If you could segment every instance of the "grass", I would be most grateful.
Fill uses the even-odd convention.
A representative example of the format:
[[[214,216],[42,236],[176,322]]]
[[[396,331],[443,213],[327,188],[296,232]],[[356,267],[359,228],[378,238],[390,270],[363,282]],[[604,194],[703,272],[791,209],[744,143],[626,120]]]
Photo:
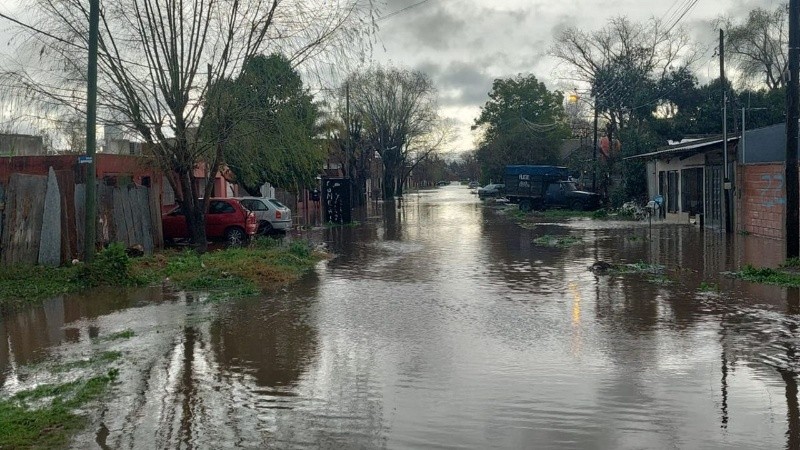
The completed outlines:
[[[538,245],[553,247],[565,248],[576,244],[581,242],[581,239],[571,236],[559,236],[545,235],[534,239],[533,242]]]
[[[282,246],[274,239],[258,238],[248,247],[227,249],[201,254],[190,251],[178,251],[170,250],[148,257],[132,259],[125,254],[122,246],[113,245],[99,253],[92,264],[86,265],[82,264],[55,268],[39,266],[12,266],[0,271],[0,310],[14,308],[59,295],[83,291],[98,286],[117,286],[121,287],[138,286],[168,281],[179,289],[210,292],[222,297],[254,295],[263,290],[293,282],[312,267],[323,256],[313,252],[308,241],[295,241],[287,246]],[[116,339],[126,338],[132,335],[116,335]]]
[[[129,339],[135,335],[134,331],[130,330],[131,329],[128,329],[106,336],[96,339],[99,341],[109,341],[125,339]]]
[[[713,283],[708,283],[704,281],[700,283],[699,290],[702,292],[719,292],[719,287],[717,284]]]
[[[757,283],[772,284],[791,287],[800,287],[800,274],[796,273],[794,265],[788,266],[783,266],[779,269],[767,268],[757,268],[747,264],[743,269],[735,273],[735,276],[743,280]],[[795,264],[793,261],[791,264]]]
[[[612,264],[606,271],[610,273],[623,274],[647,274],[653,276],[654,278],[662,276],[665,268],[664,266],[656,264],[651,264],[640,261],[636,263],[622,264]]]
[[[201,254],[191,251],[169,254],[161,254],[138,260],[131,268],[132,276],[138,279],[153,282],[167,280],[180,289],[211,292],[222,297],[257,295],[261,291],[285,285],[294,281],[311,268],[320,259],[320,255],[313,252],[307,241],[294,241],[286,248],[278,247],[272,239],[256,240],[252,246],[241,248],[234,248]]]
[[[108,387],[118,376],[118,369],[109,369],[106,374],[60,384],[41,385],[33,389],[20,392],[10,398],[0,399],[0,448],[47,448],[62,447],[66,445],[71,434],[83,426],[86,420],[74,411],[105,394]]]

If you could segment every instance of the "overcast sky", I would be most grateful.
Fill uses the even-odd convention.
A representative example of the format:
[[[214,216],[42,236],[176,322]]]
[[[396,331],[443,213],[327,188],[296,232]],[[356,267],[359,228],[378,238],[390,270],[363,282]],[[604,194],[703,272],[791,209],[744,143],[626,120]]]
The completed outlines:
[[[708,54],[696,69],[701,78],[716,77],[716,62],[710,63],[718,32],[713,28],[712,21],[722,15],[744,18],[748,11],[758,6],[772,9],[784,0],[643,0],[618,0],[614,2],[591,0],[388,0],[381,8],[386,20],[380,20],[379,42],[372,55],[376,63],[390,63],[396,66],[424,71],[431,76],[440,94],[441,115],[458,121],[458,137],[449,150],[463,151],[474,147],[474,136],[469,128],[485,102],[493,80],[521,74],[533,74],[551,89],[569,89],[574,83],[566,82],[559,77],[563,72],[547,53],[557,32],[565,27],[574,26],[589,31],[596,30],[614,16],[625,15],[634,20],[646,20],[651,17],[668,19],[671,13],[695,2],[694,6],[681,21],[698,43],[709,49]],[[17,0],[1,0],[0,11],[12,15],[20,14]],[[5,45],[8,39],[8,23],[0,20],[0,37]]]
[[[389,0],[384,15],[416,5],[381,22],[380,44],[373,55],[376,60],[427,72],[433,79],[440,93],[441,114],[460,122],[458,139],[452,148],[466,151],[474,146],[474,137],[469,127],[479,113],[479,108],[486,102],[493,79],[533,73],[551,89],[568,89],[573,83],[558,79],[561,71],[556,61],[546,55],[555,35],[563,28],[573,26],[589,31],[597,29],[614,16],[625,15],[634,20],[646,20],[651,17],[666,18],[670,12],[689,4],[693,0],[618,0],[614,2],[595,0],[426,0]],[[713,20],[722,15],[745,18],[749,10],[759,6],[772,9],[784,0],[699,0],[681,21],[697,41],[710,50],[696,71],[701,78],[716,77],[718,73],[717,62],[708,65],[718,40],[718,31],[713,28]]]

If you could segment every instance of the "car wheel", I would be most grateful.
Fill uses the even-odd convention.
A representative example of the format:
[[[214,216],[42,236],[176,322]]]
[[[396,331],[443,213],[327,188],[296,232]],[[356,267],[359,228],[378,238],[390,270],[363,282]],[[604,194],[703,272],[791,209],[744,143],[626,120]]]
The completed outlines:
[[[262,221],[259,227],[259,234],[265,235],[269,235],[273,230],[273,227],[270,222],[265,220],[266,221]]]
[[[582,202],[578,200],[574,200],[571,205],[571,209],[575,211],[583,211],[585,208],[583,202]]]
[[[247,242],[247,236],[243,229],[236,227],[232,227],[227,229],[224,237],[226,246],[231,247],[239,247],[243,245]]]
[[[532,209],[532,203],[530,200],[524,199],[526,200],[521,200],[519,204],[519,209],[524,212],[530,212]]]

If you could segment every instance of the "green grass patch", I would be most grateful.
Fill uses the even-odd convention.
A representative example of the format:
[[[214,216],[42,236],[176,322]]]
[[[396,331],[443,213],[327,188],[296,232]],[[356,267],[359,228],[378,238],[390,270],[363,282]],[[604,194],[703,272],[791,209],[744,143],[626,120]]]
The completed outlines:
[[[769,268],[757,268],[747,264],[743,269],[733,275],[743,280],[757,283],[772,284],[793,287],[800,287],[800,274],[784,270]]]
[[[663,273],[665,268],[662,265],[645,263],[646,262],[641,262],[625,264],[614,265],[610,271],[618,273],[629,274],[636,274],[634,273],[644,274],[659,275]]]
[[[719,286],[715,283],[708,283],[704,281],[700,283],[699,290],[702,292],[719,292]]]
[[[188,251],[157,255],[153,257],[136,260],[131,268],[132,276],[138,279],[157,281],[167,279],[180,289],[211,292],[214,297],[236,297],[254,295],[265,289],[276,288],[297,280],[302,274],[311,269],[322,256],[314,252],[307,241],[294,241],[285,248],[274,240],[269,238],[255,240],[252,246],[241,248],[231,248],[203,254]]]
[[[582,241],[581,239],[570,236],[559,236],[545,235],[534,239],[533,242],[538,245],[553,247],[557,247],[564,248],[574,245]]]
[[[112,245],[97,254],[93,263],[54,268],[39,266],[16,266],[4,268],[0,273],[0,309],[11,309],[62,294],[77,292],[98,286],[117,286],[122,287],[139,286],[169,280],[179,289],[218,292],[232,296],[255,295],[263,289],[287,284],[294,281],[311,268],[323,256],[314,252],[307,241],[295,241],[284,247],[279,240],[258,237],[250,246],[243,248],[233,248],[200,254],[193,251],[167,251],[153,256],[131,259],[125,253],[124,246]],[[113,338],[118,339],[128,338],[133,335],[122,334]]]
[[[65,372],[76,369],[83,369],[91,367],[96,367],[100,365],[107,364],[115,361],[122,357],[122,353],[118,351],[107,351],[86,359],[79,360],[57,365],[52,367],[52,372]]]
[[[97,338],[98,341],[112,341],[117,340],[128,339],[132,338],[135,334],[133,330],[127,329],[122,331],[118,332],[105,336]]]
[[[794,257],[786,260],[785,262],[781,264],[780,268],[800,269],[800,258],[796,257]]]
[[[66,445],[71,434],[84,426],[84,418],[73,412],[78,408],[102,396],[118,375],[118,369],[112,369],[103,375],[56,385],[42,385],[28,391],[22,391],[9,398],[0,399],[0,448],[52,448]]]

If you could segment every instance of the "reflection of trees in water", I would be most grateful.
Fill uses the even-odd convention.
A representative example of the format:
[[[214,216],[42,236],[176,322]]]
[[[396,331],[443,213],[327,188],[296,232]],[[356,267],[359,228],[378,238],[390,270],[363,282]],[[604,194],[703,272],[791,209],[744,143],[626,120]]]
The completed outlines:
[[[259,386],[274,388],[289,387],[296,385],[300,377],[304,372],[316,353],[317,343],[316,329],[309,323],[308,314],[309,305],[314,301],[313,297],[293,297],[289,298],[285,297],[276,297],[233,302],[222,307],[221,318],[214,320],[210,328],[210,344],[223,371],[245,372],[251,374]]]

